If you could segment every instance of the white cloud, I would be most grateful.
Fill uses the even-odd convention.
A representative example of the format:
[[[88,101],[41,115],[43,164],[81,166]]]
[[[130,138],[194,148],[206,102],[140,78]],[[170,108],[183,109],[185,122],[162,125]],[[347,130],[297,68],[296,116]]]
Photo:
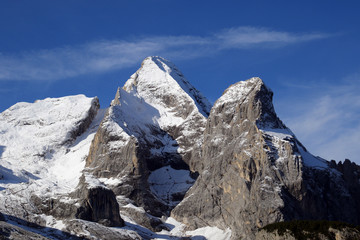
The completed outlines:
[[[360,89],[360,77],[355,75],[343,81],[338,83],[340,85],[328,87],[321,84],[313,88],[312,97],[297,103],[292,102],[290,107],[297,110],[292,112],[291,116],[285,119],[287,124],[294,132],[303,143],[313,154],[318,155],[327,159],[334,159],[338,161],[342,161],[347,158],[360,164],[360,97],[359,93]]]
[[[150,55],[163,55],[169,58],[180,59],[191,59],[218,53],[220,51],[231,48],[235,49],[259,46],[271,47],[318,39],[328,37],[326,34],[295,34],[286,32],[272,31],[264,28],[244,27],[238,27],[221,31],[215,34],[203,37],[199,36],[169,36],[139,37],[131,41],[127,40],[109,41],[105,40],[92,42],[84,45],[63,47],[46,50],[33,51],[19,54],[9,55],[0,54],[0,80],[39,80],[48,81],[72,77],[87,74],[100,73],[124,68],[140,63],[138,62]]]
[[[222,42],[221,47],[226,48],[245,48],[257,46],[271,47],[282,46],[288,44],[309,41],[329,37],[329,35],[320,33],[304,34],[297,34],[286,32],[273,31],[265,28],[243,27],[238,27],[225,30],[217,34],[216,35],[221,42]]]

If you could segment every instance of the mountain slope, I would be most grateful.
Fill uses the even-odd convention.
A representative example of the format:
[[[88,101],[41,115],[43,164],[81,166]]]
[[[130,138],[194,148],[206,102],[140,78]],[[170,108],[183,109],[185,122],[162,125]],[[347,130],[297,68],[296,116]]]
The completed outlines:
[[[89,147],[103,113],[99,110],[99,103],[97,98],[88,98],[82,95],[59,98],[49,98],[31,103],[18,103],[0,114],[0,144],[2,148],[0,162],[0,202],[0,211],[11,217],[20,217],[27,221],[49,226],[57,223],[54,219],[48,218],[49,222],[42,217],[43,213],[33,201],[34,198],[48,198],[69,193],[75,189],[84,166]]]
[[[124,87],[118,89],[116,95],[101,124],[92,144],[86,164],[86,175],[101,179],[105,183],[115,179],[115,184],[107,184],[119,198],[127,198],[127,202],[122,200],[125,206],[130,203],[142,208],[151,215],[138,213],[135,220],[153,230],[161,229],[157,226],[163,226],[160,220],[151,216],[161,217],[168,214],[171,209],[178,204],[188,189],[194,182],[195,175],[189,171],[190,160],[194,149],[200,147],[202,140],[202,133],[205,126],[207,114],[210,109],[210,104],[184,77],[178,69],[171,63],[159,57],[149,57],[144,60],[140,69],[125,83]],[[121,207],[123,213],[134,216],[133,208]]]

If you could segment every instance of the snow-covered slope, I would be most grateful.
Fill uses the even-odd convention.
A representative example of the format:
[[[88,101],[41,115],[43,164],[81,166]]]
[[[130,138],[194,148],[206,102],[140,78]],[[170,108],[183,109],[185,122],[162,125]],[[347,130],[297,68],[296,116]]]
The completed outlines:
[[[104,111],[98,111],[99,105],[97,98],[88,98],[82,95],[59,98],[49,98],[31,103],[18,103],[0,114],[0,143],[1,147],[0,160],[0,201],[4,204],[0,204],[0,211],[9,215],[13,215],[21,210],[24,214],[33,210],[29,199],[33,194],[44,197],[67,193],[75,188],[85,164],[85,157],[87,156],[91,141],[102,118]]]
[[[56,163],[54,156],[60,147],[69,145],[75,139],[81,125],[92,112],[97,112],[97,99],[88,98],[82,95],[59,98],[50,98],[43,100],[39,100],[34,103],[18,103],[11,107],[7,110],[0,114],[0,145],[2,146],[1,157],[1,163],[2,167],[8,169],[7,172],[11,171],[13,176],[8,175],[4,176],[4,180],[18,179],[18,182],[22,181],[26,182],[30,179],[37,179],[47,175],[49,171],[49,167]]]
[[[119,103],[124,112],[130,115],[136,116],[136,119],[145,119],[169,134],[178,146],[176,151],[184,156],[184,161],[188,162],[188,155],[192,150],[194,145],[198,145],[201,138],[198,133],[203,131],[205,122],[211,108],[211,106],[207,99],[186,80],[183,75],[174,64],[160,57],[148,57],[143,62],[141,67],[125,84],[123,88],[134,100],[130,102],[135,104],[128,104],[128,96],[120,89],[118,97],[114,99],[113,104]],[[163,151],[161,149],[153,149],[154,153]],[[141,125],[136,123],[140,127]]]
[[[134,74],[130,78],[124,85],[124,89],[129,92],[136,89],[136,91],[139,95],[142,98],[149,104],[157,108],[162,112],[172,112],[176,115],[182,115],[182,109],[170,108],[176,106],[184,106],[189,103],[195,104],[198,111],[202,114],[207,117],[210,111],[211,106],[207,99],[195,88],[188,82],[180,71],[174,64],[163,58],[159,57],[149,57],[144,60],[140,69]],[[167,122],[165,120],[163,125],[160,120],[160,126],[164,127]],[[162,114],[160,115],[166,119],[166,116]],[[164,98],[168,98],[166,100],[164,103]],[[166,110],[161,108],[168,108]],[[192,112],[189,111],[188,114]]]

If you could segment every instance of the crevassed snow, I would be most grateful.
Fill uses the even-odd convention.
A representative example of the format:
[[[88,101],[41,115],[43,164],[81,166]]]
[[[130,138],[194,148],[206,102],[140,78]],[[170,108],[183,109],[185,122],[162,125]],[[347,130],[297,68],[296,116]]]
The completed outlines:
[[[190,175],[190,171],[186,170],[176,170],[169,166],[165,166],[152,172],[149,176],[148,180],[150,187],[151,191],[161,200],[172,206],[174,206],[179,203],[179,199],[173,199],[174,195],[179,194],[183,194],[193,185],[195,181]]]

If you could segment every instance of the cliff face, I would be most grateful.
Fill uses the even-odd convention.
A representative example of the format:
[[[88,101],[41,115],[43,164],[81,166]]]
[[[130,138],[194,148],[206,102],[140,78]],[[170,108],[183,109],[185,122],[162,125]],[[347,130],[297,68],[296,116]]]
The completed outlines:
[[[195,184],[186,195],[184,199],[172,212],[172,216],[194,228],[210,225],[218,226],[223,228],[230,227],[233,232],[232,238],[253,239],[257,230],[269,223],[300,218],[341,220],[359,223],[358,215],[353,214],[358,208],[353,200],[355,196],[350,194],[344,180],[344,175],[329,167],[329,163],[323,159],[312,156],[302,145],[293,134],[277,117],[272,104],[272,91],[258,78],[253,78],[246,81],[235,84],[227,89],[211,110],[206,126],[202,148],[201,158],[203,169]]]

